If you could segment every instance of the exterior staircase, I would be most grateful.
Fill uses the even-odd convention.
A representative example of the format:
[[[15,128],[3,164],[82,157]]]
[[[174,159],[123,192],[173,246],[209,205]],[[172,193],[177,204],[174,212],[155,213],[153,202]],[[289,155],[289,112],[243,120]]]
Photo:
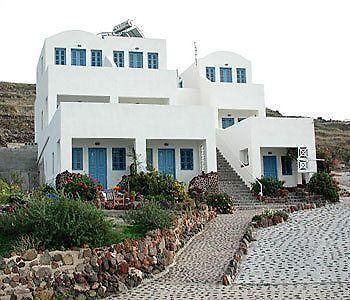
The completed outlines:
[[[287,206],[299,204],[306,201],[296,192],[289,192],[287,199],[281,199],[281,201],[275,201],[271,203],[267,203],[259,201],[253,194],[245,183],[235,170],[234,170],[226,159],[217,148],[217,169],[219,184],[219,191],[224,192],[228,194],[233,197],[235,207],[241,210],[246,209],[259,209],[263,210],[268,209],[282,209]]]
[[[220,192],[224,192],[228,194],[233,197],[235,205],[238,209],[252,208],[257,206],[261,206],[261,202],[259,202],[242,179],[229,163],[219,150],[217,148],[217,167],[219,182],[219,188]]]

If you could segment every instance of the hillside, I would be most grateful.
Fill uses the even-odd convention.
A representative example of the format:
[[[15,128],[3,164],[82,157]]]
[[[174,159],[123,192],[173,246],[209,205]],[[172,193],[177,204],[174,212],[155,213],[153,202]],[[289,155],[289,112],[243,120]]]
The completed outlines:
[[[35,89],[35,84],[10,83],[4,82],[0,82],[0,146],[5,147],[9,143],[34,143],[34,111]]]
[[[35,84],[28,84],[0,82],[0,146],[5,146],[9,143],[34,143],[34,117]],[[329,149],[333,156],[342,162],[350,163],[350,122],[346,122],[330,120],[325,120],[319,117],[315,122],[316,141],[318,149]],[[267,115],[273,117],[284,117],[279,111],[267,109]]]
[[[315,119],[315,123],[316,145],[317,149],[325,150],[330,152],[333,158],[337,159],[340,162],[350,165],[350,121],[325,120],[325,119],[320,118]],[[272,117],[289,117],[287,116],[283,116],[279,111],[275,111],[270,109],[266,109],[267,116]]]

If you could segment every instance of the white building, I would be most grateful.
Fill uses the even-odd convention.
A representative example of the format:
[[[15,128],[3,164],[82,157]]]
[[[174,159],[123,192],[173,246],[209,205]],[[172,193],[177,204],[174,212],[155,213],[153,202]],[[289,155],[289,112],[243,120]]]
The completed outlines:
[[[145,38],[137,28],[131,27],[132,31],[122,29],[131,26],[125,22],[112,33],[93,34],[81,31],[66,31],[46,39],[40,55],[37,70],[37,96],[35,104],[35,135],[38,146],[38,161],[44,182],[52,182],[57,174],[66,170],[86,173],[97,179],[106,187],[111,187],[118,183],[122,175],[128,174],[132,160],[129,154],[134,149],[138,157],[138,170],[145,170],[147,164],[162,172],[170,174],[184,183],[203,171],[217,171],[216,148],[220,150],[232,166],[247,184],[262,176],[272,176],[285,180],[288,187],[302,182],[302,173],[296,162],[285,157],[289,148],[307,147],[309,160],[303,172],[309,174],[316,171],[313,119],[301,118],[266,118],[263,85],[252,83],[252,71],[250,61],[232,52],[216,52],[199,59],[179,76],[176,70],[167,70],[166,40]]]

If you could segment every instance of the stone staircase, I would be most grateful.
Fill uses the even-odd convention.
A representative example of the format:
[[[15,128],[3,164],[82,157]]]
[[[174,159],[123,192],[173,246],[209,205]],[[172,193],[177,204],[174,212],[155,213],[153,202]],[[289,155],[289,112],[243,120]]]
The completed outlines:
[[[219,182],[219,191],[227,193],[233,197],[236,208],[241,210],[248,209],[282,209],[287,206],[297,204],[301,202],[300,197],[294,193],[290,193],[287,199],[283,201],[279,202],[265,203],[260,201],[255,197],[239,175],[231,166],[229,163],[219,150],[217,148],[217,167]]]
[[[235,170],[231,166],[221,152],[217,148],[217,168],[219,180],[219,190],[228,194],[232,196],[234,200],[236,206],[241,209],[254,207],[262,205],[251,192],[250,190]]]

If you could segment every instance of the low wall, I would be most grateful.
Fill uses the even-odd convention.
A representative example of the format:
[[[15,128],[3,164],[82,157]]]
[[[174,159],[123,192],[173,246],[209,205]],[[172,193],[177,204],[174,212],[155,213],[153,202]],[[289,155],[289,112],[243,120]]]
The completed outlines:
[[[92,299],[101,298],[114,294],[125,292],[141,283],[143,279],[150,277],[162,271],[168,266],[174,262],[175,254],[190,238],[204,228],[204,225],[211,221],[217,214],[206,206],[202,210],[190,212],[178,218],[172,230],[156,230],[148,233],[144,238],[137,240],[125,240],[124,242],[107,247],[98,249],[85,248],[68,251],[47,251],[39,253],[35,250],[29,250],[21,254],[14,254],[7,258],[0,260],[0,299],[36,299],[47,300],[59,295],[63,298],[80,299]]]
[[[39,174],[36,162],[37,160],[37,146],[31,145],[14,148],[0,148],[0,177],[10,181],[15,177],[15,178],[20,180],[22,184],[22,189],[26,191],[30,190],[38,185],[39,181]]]

